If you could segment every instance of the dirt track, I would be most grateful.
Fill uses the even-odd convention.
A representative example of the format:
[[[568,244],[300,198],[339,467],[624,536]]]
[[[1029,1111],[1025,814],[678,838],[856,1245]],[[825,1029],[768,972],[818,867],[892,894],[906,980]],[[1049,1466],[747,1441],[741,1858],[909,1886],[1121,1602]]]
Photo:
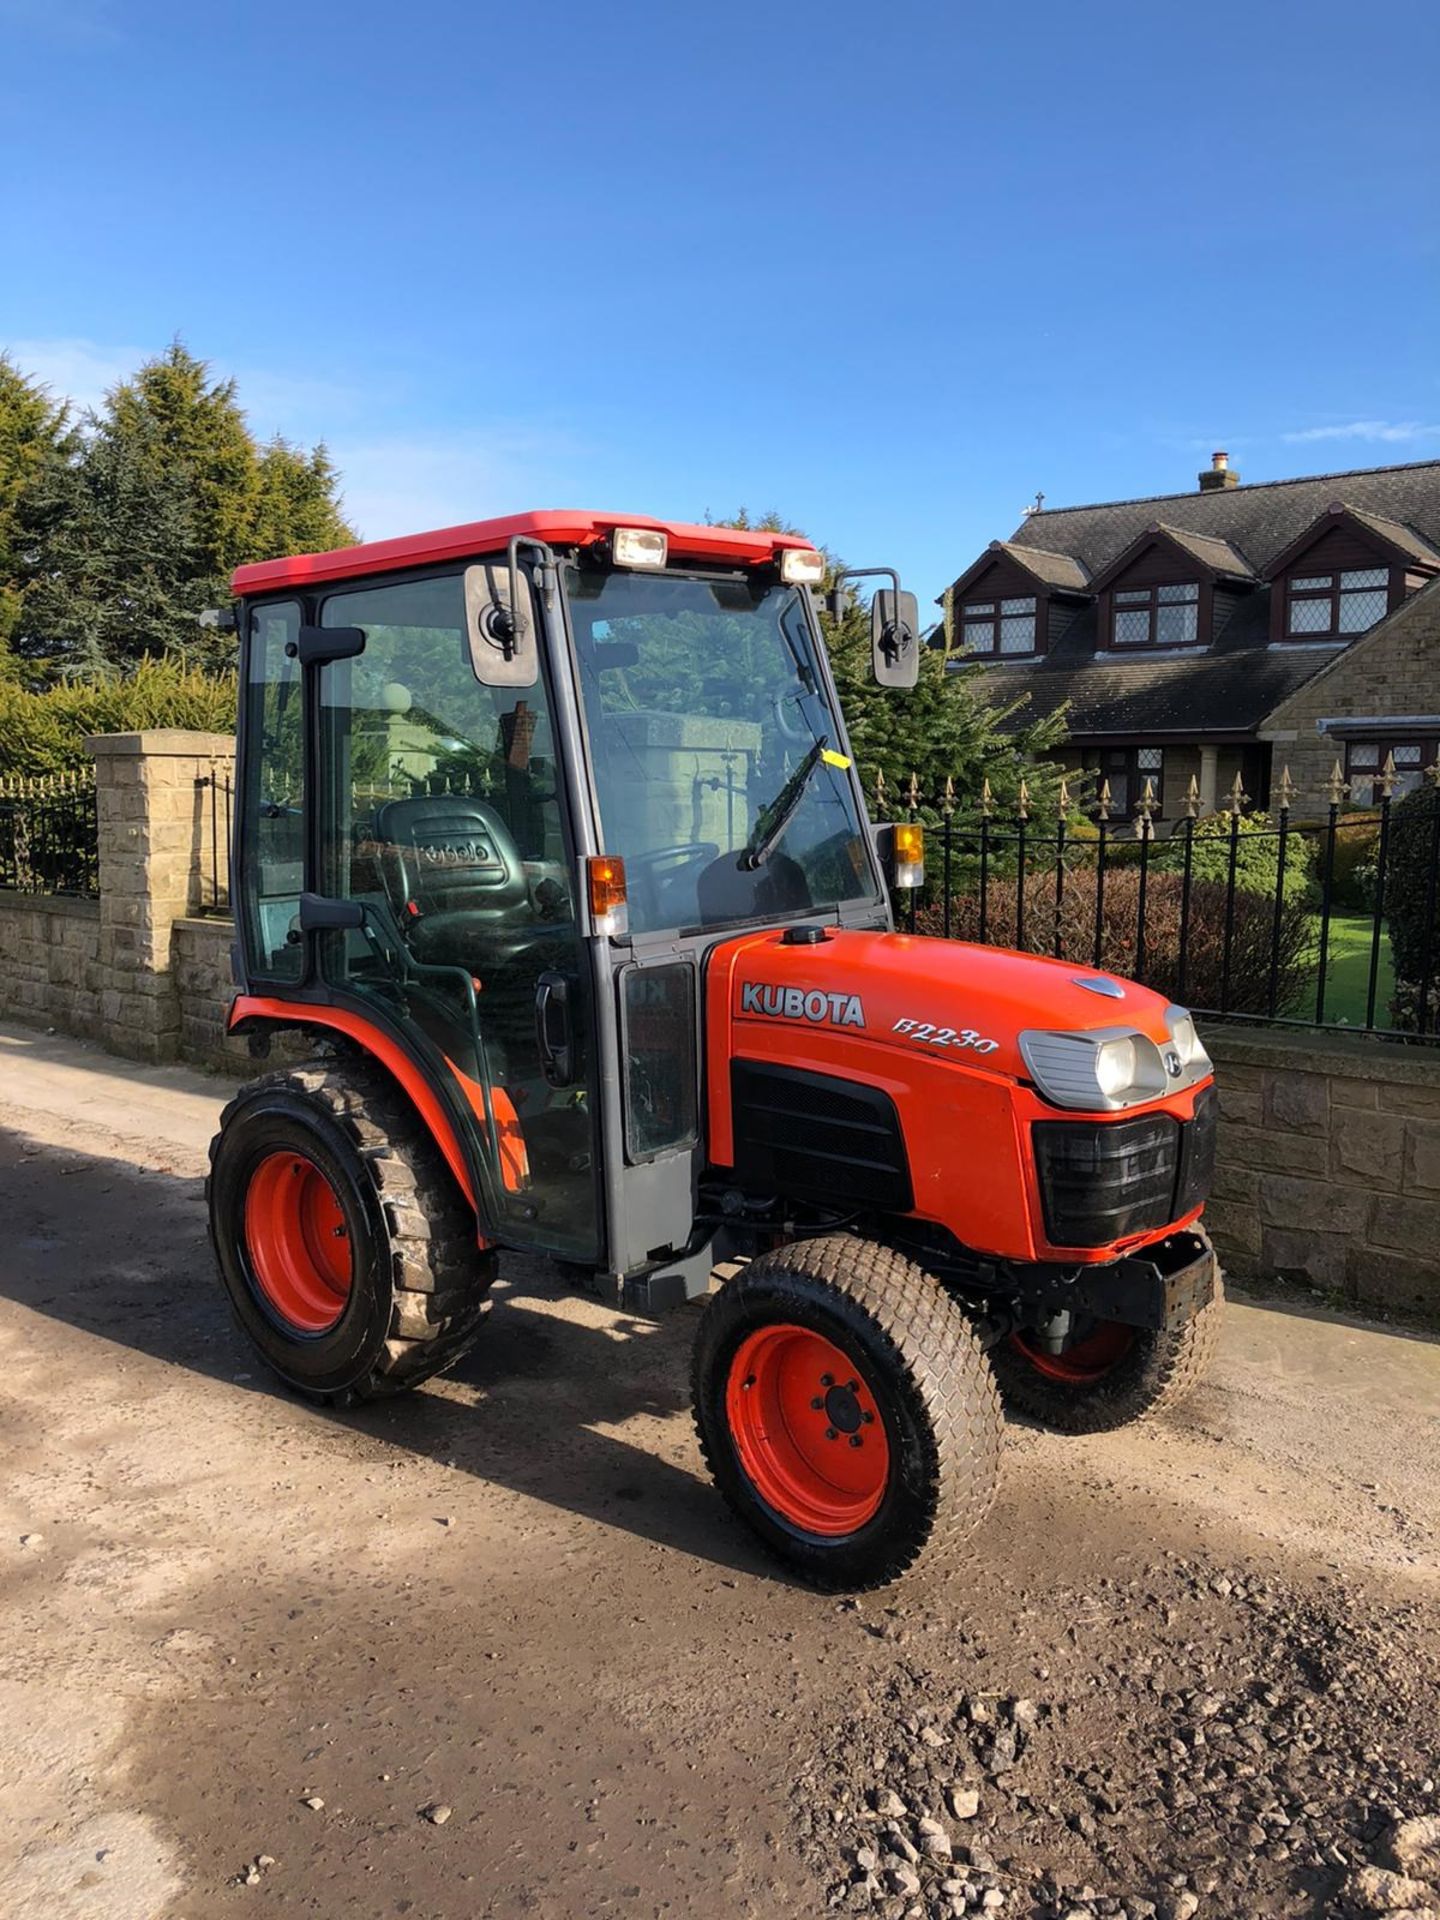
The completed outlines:
[[[335,1419],[275,1391],[232,1331],[210,1270],[197,1178],[222,1089],[193,1075],[136,1072],[71,1043],[0,1030],[0,1911],[64,1920],[206,1920],[246,1912],[474,1917],[964,1912],[969,1895],[942,1891],[941,1868],[922,1862],[918,1894],[886,1879],[885,1818],[869,1804],[890,1791],[906,1810],[900,1828],[933,1800],[958,1860],[945,1884],[1005,1892],[1007,1912],[1191,1912],[1202,1917],[1335,1912],[1336,1887],[1379,1848],[1390,1815],[1440,1811],[1440,1347],[1433,1341],[1251,1301],[1231,1309],[1216,1377],[1170,1425],[1103,1439],[1015,1432],[972,1578],[860,1604],[821,1599],[776,1578],[700,1477],[685,1395],[687,1314],[653,1329],[566,1294],[545,1272],[515,1265],[480,1348],[453,1376],[398,1404]],[[947,1787],[971,1782],[981,1794],[975,1820],[950,1820]],[[1018,1726],[1014,1765],[993,1766],[997,1730]],[[853,1856],[878,1836],[872,1889]]]

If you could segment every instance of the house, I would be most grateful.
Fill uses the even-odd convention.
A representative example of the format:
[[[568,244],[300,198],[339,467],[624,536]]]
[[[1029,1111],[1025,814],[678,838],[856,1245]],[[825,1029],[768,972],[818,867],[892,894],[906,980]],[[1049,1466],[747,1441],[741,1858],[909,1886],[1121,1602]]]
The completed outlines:
[[[1109,782],[1112,818],[1133,817],[1150,782],[1157,821],[1172,823],[1182,815],[1193,777],[1204,815],[1222,806],[1238,772],[1250,807],[1265,808],[1283,767],[1295,782],[1295,818],[1323,818],[1337,759],[1358,805],[1371,804],[1384,763],[1394,755],[1397,796],[1417,784],[1440,750],[1440,460],[1243,486],[1221,451],[1192,493],[1030,512],[1008,540],[993,542],[956,580],[950,593],[954,665],[980,660],[979,692],[996,705],[1026,691],[1028,718],[1066,706],[1070,740],[1057,757]]]

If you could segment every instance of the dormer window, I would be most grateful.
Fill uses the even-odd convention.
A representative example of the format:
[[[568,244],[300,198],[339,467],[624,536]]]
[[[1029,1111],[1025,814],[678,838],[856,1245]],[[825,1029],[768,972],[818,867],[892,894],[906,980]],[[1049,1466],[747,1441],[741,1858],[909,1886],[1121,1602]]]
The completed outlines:
[[[1193,644],[1198,638],[1199,583],[1193,581],[1138,589],[1116,591],[1113,595],[1113,644],[1118,647],[1173,647]]]
[[[965,604],[961,609],[963,649],[965,653],[991,657],[1029,655],[1036,651],[1037,621],[1037,597],[1028,596]]]
[[[1321,573],[1292,575],[1288,581],[1286,633],[1291,638],[1318,638],[1364,633],[1387,614],[1389,601],[1389,570],[1386,566]]]

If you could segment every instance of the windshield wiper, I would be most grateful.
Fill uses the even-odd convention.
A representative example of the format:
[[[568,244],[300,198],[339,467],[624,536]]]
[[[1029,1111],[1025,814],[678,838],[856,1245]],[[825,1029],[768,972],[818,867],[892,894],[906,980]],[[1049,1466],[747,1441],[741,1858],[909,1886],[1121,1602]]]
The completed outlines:
[[[772,801],[762,808],[750,837],[740,856],[739,865],[742,870],[756,870],[765,863],[797,808],[809,780],[829,746],[829,735],[821,735]]]

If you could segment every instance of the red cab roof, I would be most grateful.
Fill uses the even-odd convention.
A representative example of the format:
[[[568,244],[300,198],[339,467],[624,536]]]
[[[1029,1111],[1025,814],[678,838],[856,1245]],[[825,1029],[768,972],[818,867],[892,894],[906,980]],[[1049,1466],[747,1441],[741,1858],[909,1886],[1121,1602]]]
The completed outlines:
[[[255,595],[327,581],[428,565],[503,550],[514,536],[529,536],[553,546],[588,545],[607,537],[618,525],[665,531],[673,555],[713,562],[749,564],[764,562],[782,548],[811,548],[813,543],[794,535],[672,522],[639,515],[589,513],[577,510],[540,510],[387,540],[242,566],[235,571],[231,585],[235,596]]]

